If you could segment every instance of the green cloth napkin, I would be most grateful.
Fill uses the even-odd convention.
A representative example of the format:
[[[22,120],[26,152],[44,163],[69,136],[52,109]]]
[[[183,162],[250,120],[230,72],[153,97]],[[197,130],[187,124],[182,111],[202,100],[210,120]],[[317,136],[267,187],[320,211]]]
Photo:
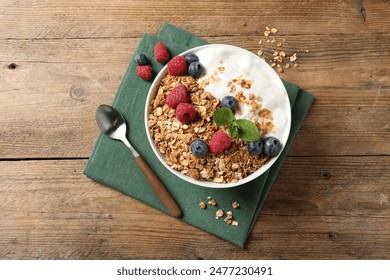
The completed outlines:
[[[313,96],[290,83],[283,81],[288,93],[292,109],[292,125],[289,139],[282,154],[269,171],[258,178],[244,185],[228,189],[210,189],[191,184],[178,178],[165,168],[155,156],[148,142],[144,122],[144,108],[147,95],[151,82],[142,80],[136,75],[135,69],[137,65],[132,59],[118,90],[112,105],[123,114],[129,127],[127,136],[130,141],[154,171],[178,203],[183,213],[181,220],[187,223],[211,233],[237,245],[243,247],[262,207],[287,153],[313,101]],[[84,171],[88,177],[142,201],[168,214],[168,212],[151,188],[136,164],[128,148],[121,142],[112,140],[100,133]],[[207,42],[180,28],[164,23],[157,38],[156,37],[145,34],[135,52],[136,53],[144,53],[148,58],[156,75],[164,65],[156,62],[153,57],[153,48],[156,42],[162,41],[169,50],[171,57],[177,55],[190,48],[206,44]],[[215,211],[220,208],[226,211],[233,210],[234,217],[238,222],[239,226],[232,226],[225,223],[223,219],[215,220]],[[206,202],[209,195],[218,202],[217,207],[209,206],[205,209],[199,209],[198,205],[201,200]],[[234,209],[230,206],[233,201],[237,201],[240,205],[239,209]]]

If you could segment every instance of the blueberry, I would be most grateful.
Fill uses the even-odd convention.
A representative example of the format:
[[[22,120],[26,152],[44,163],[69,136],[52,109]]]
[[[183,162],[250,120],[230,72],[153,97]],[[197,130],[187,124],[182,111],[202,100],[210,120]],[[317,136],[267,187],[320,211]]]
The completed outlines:
[[[208,146],[206,142],[202,140],[198,139],[196,139],[191,143],[190,150],[191,152],[194,156],[199,158],[204,156],[207,154],[208,150]]]
[[[267,156],[271,156],[272,157],[276,156],[280,153],[282,146],[280,142],[277,138],[273,137],[267,137],[263,140],[264,144],[264,152]]]
[[[256,141],[252,142],[249,142],[246,147],[248,151],[251,155],[260,155],[262,153],[263,149],[263,143],[260,141]]]
[[[144,54],[140,53],[136,55],[135,58],[136,63],[141,66],[142,65],[148,65],[149,63],[149,62]]]
[[[197,55],[190,53],[191,54],[187,54],[185,57],[185,59],[188,65],[190,65],[192,62],[199,61],[199,59]]]
[[[222,107],[226,107],[230,109],[234,112],[238,105],[238,103],[237,99],[232,96],[227,96],[222,99],[221,104]]]
[[[203,73],[204,72],[204,68],[202,64],[200,62],[196,61],[195,61],[191,63],[188,68],[188,72],[192,77],[196,78],[200,77]]]

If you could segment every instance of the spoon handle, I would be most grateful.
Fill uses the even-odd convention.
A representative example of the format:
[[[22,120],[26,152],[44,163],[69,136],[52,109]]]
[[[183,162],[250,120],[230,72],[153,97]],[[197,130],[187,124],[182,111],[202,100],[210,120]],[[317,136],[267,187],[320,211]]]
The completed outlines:
[[[177,218],[181,216],[181,211],[179,207],[168,191],[155,174],[152,170],[142,158],[141,156],[137,156],[136,155],[135,160],[138,165],[143,173],[145,177],[156,193],[162,202],[172,215],[172,216]]]

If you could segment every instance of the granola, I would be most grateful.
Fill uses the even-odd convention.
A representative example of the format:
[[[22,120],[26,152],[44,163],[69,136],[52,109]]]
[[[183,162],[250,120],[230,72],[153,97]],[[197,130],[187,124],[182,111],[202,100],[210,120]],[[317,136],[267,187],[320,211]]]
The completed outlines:
[[[235,218],[232,210],[229,210],[225,212],[224,209],[219,208],[215,213],[215,219],[218,220],[223,217],[223,221],[228,225],[234,226],[238,226],[239,224],[237,220]],[[231,205],[231,207],[233,207],[235,209],[239,208],[239,204],[237,201],[233,201]],[[200,209],[205,209],[206,207],[206,203],[202,201],[198,205]],[[210,197],[212,196],[208,196],[207,198],[209,201],[209,205],[211,200],[212,200],[215,202],[214,206],[215,205],[217,204],[215,200]]]
[[[214,199],[210,199],[208,202],[208,204],[212,206],[216,206],[217,204],[217,203]]]
[[[266,42],[269,46],[265,46],[265,49],[261,49],[257,51],[257,55],[265,61],[268,61],[271,67],[276,67],[276,70],[280,73],[287,71],[284,69],[290,69],[292,65],[295,68],[300,65],[297,63],[299,50],[291,55],[287,55],[283,50],[278,51],[277,49],[278,48],[281,49],[287,41],[286,39],[282,38],[272,38],[271,40],[267,38]],[[268,37],[274,35],[279,31],[275,28],[270,28],[266,26],[264,32],[264,36]],[[258,45],[262,45],[263,40],[260,38]],[[302,52],[309,53],[309,49],[304,49]],[[294,64],[290,64],[289,62],[295,62]],[[276,45],[277,48],[273,47]],[[269,58],[272,56],[271,60]],[[283,68],[283,63],[285,64]],[[288,61],[286,64],[286,60]]]
[[[162,79],[155,98],[150,104],[148,114],[148,124],[150,132],[155,144],[165,159],[167,165],[176,170],[197,180],[221,183],[233,183],[248,176],[257,170],[269,160],[268,156],[262,154],[258,156],[254,156],[250,155],[246,148],[246,143],[239,139],[233,138],[230,147],[220,154],[213,154],[209,153],[205,156],[201,158],[194,157],[190,151],[191,142],[196,139],[201,139],[207,142],[216,131],[221,130],[227,131],[226,127],[219,127],[213,121],[213,112],[217,109],[221,107],[220,100],[212,96],[209,92],[205,91],[205,83],[199,84],[198,81],[190,76],[172,76],[168,75]],[[187,86],[188,91],[191,101],[197,112],[198,116],[196,120],[188,124],[182,124],[176,119],[174,109],[169,108],[165,103],[166,96],[173,88],[179,84],[183,84]],[[255,123],[264,134],[273,129],[272,121],[264,117],[262,122]],[[243,100],[253,105],[254,110],[261,112],[260,100],[253,97],[251,100]],[[242,87],[249,88],[253,81],[242,79],[233,82]],[[216,72],[225,71],[221,67]]]
[[[200,207],[198,208],[205,209],[207,207],[206,203],[202,201],[203,202],[200,202],[198,206]]]
[[[219,218],[223,217],[224,213],[225,212],[221,209],[218,209],[215,214],[215,219],[219,219]]]
[[[235,200],[232,204],[232,206],[235,210],[236,209],[239,207],[239,203],[236,201]]]

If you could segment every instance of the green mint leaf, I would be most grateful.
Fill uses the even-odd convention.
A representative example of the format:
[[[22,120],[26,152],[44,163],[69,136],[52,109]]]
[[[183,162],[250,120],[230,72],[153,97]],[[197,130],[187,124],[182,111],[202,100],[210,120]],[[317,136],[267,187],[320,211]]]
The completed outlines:
[[[257,127],[252,121],[244,119],[240,119],[236,121],[239,127],[238,136],[238,137],[244,141],[257,141],[260,139],[260,135],[259,131]]]
[[[228,125],[232,123],[235,120],[233,112],[228,108],[225,107],[214,111],[213,116],[214,122],[218,125]]]
[[[234,138],[238,136],[239,132],[239,126],[235,120],[229,125],[229,136],[232,138]]]

